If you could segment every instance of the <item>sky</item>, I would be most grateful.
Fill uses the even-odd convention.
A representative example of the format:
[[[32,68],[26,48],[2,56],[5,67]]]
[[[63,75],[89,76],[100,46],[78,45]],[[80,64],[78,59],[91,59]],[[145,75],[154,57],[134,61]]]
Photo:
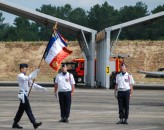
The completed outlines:
[[[66,4],[70,4],[73,9],[79,7],[80,7],[86,10],[87,11],[89,11],[91,7],[92,7],[97,4],[102,5],[105,1],[109,2],[107,3],[112,6],[116,9],[120,9],[122,7],[131,5],[134,6],[138,1],[142,1],[144,3],[148,6],[148,10],[149,12],[155,8],[160,5],[164,5],[164,0],[0,0],[0,1],[4,1],[16,4],[22,6],[26,7],[27,8],[35,10],[36,8],[40,8],[43,4],[49,4],[57,6],[64,6]],[[4,23],[14,24],[13,23],[16,16],[15,15],[4,12],[3,13],[3,17],[5,17]]]

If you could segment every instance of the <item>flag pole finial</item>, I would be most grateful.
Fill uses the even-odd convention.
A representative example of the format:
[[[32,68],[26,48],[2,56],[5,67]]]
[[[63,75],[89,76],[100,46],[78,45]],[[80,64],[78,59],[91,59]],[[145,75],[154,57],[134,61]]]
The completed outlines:
[[[53,34],[56,34],[58,23],[56,20],[54,27],[53,25],[53,31],[52,29]]]
[[[56,21],[54,26],[53,29],[53,30],[57,30],[57,28],[58,22]]]

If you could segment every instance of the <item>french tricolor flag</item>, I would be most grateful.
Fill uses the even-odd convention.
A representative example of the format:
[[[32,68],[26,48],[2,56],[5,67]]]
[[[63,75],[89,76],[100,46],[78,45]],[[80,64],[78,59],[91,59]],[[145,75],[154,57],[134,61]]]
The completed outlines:
[[[63,59],[64,59],[69,55],[73,52],[72,51],[67,49],[67,47],[66,49],[67,45],[63,37],[61,37],[61,36],[57,31],[55,35],[56,36],[52,35],[51,37],[48,44],[43,57],[44,57],[45,61],[55,70],[56,70],[57,72],[60,67],[60,65]]]

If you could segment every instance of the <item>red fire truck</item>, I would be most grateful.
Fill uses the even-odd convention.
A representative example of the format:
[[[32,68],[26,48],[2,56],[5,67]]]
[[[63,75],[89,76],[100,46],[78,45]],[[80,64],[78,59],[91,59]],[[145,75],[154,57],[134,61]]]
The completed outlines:
[[[67,64],[68,70],[68,72],[72,73],[75,79],[76,83],[84,83],[84,59],[82,58],[78,58],[74,59],[70,62],[65,62],[63,63]],[[113,57],[109,59],[111,60],[109,61],[114,62],[115,66],[115,70],[112,70],[112,72],[110,76],[110,88],[113,88],[115,84],[115,80],[116,74],[120,72],[120,63],[124,62],[124,58],[122,57]],[[95,78],[96,76],[96,59],[95,61]]]

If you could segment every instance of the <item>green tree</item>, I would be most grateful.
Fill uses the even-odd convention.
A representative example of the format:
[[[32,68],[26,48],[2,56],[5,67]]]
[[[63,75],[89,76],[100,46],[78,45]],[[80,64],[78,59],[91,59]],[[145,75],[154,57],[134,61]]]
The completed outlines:
[[[72,8],[70,4],[66,4],[65,6],[57,7],[57,17],[63,19],[63,20],[67,20],[68,21],[69,20],[69,16],[72,10]]]
[[[12,26],[7,29],[6,30],[5,34],[4,35],[5,39],[13,41],[34,41],[38,39],[38,31],[34,23],[30,23],[29,20],[26,19],[21,17],[17,17],[16,19],[15,17],[14,24],[15,26],[14,27]]]
[[[45,23],[45,25],[39,24],[41,23],[36,23],[37,29],[38,27],[39,37],[38,35],[39,40],[41,40],[48,41],[51,33],[52,27],[48,27]],[[38,11],[42,13],[56,17],[57,17],[58,13],[57,11],[57,7],[55,6],[50,5],[52,4],[45,5],[45,4],[41,6],[39,10],[37,7],[36,11]]]
[[[77,24],[85,26],[87,25],[87,18],[86,11],[84,9],[80,8],[75,8],[77,9],[74,9],[70,12],[69,17],[69,21],[70,21]]]
[[[5,23],[4,24],[5,17],[4,19],[3,14],[4,13],[0,12],[0,31],[1,29],[0,34],[0,41],[4,41],[7,40],[3,37],[5,37],[6,30],[9,28],[9,24]]]
[[[137,2],[135,6],[125,6],[121,8],[120,7],[118,18],[119,23],[121,23],[133,20],[139,18],[143,17],[148,15],[147,6],[147,5],[141,2]],[[123,30],[120,36],[120,39],[126,39],[130,40],[141,39],[147,39],[148,35],[147,37],[146,29],[147,27],[143,24],[139,24],[137,25],[123,29]]]
[[[82,9],[80,8],[72,9],[71,5],[67,4],[66,5],[58,7],[50,5],[41,5],[43,6],[39,9],[35,9],[38,11],[55,17],[72,22],[78,24],[82,25],[86,25],[87,21],[87,19],[86,12]],[[48,27],[45,25],[43,25],[37,24],[40,29],[39,35],[41,40],[48,40],[47,37],[48,39],[51,33],[52,27]],[[68,33],[66,30],[60,30],[60,29],[59,27],[59,32],[61,32],[64,37],[69,40],[75,40],[75,38],[74,38],[76,34],[75,35],[69,34]]]
[[[43,13],[46,14],[53,16],[55,16],[56,18],[57,14],[57,10],[56,6],[52,6],[51,4],[46,5],[44,3],[40,8],[39,10],[38,8],[35,10]]]
[[[15,34],[16,30],[15,27],[11,26],[10,27],[4,30],[4,33],[2,41],[18,41],[17,36]]]
[[[78,8],[72,9],[71,5],[67,4],[66,5],[57,7],[50,4],[46,5],[42,5],[39,9],[35,9],[38,11],[55,17],[75,23],[84,26],[100,31],[104,29],[105,28],[125,22],[139,18],[149,15],[146,4],[142,2],[137,2],[135,6],[125,6],[121,8],[118,10],[116,9],[107,2],[105,2],[101,5],[97,4],[90,8],[91,9],[87,12],[83,9],[82,8]],[[32,22],[26,19],[21,17],[17,17],[14,22],[14,26],[10,26],[4,22],[5,17],[4,19],[2,12],[0,12],[0,30],[1,28],[0,37],[0,41],[5,40],[18,41],[16,40],[30,41],[43,40],[47,41],[49,38],[51,33],[52,27],[48,27],[46,24],[44,25],[34,22]],[[163,18],[155,20],[146,22],[146,23],[136,25],[131,27],[125,28],[124,27],[119,38],[120,39],[127,39],[131,40],[140,39],[149,39],[153,40],[164,39],[164,18]],[[72,35],[73,34],[69,34],[67,30],[62,30],[58,29],[64,37],[69,40],[75,40],[76,38],[76,34]],[[164,5],[161,5],[150,12],[152,13],[156,13],[162,11],[164,11]],[[112,35],[115,35],[116,32],[113,32]]]
[[[92,7],[88,13],[88,27],[90,27],[91,28],[99,31],[110,26],[115,24],[116,20],[116,15],[118,15],[118,11],[114,9],[114,7],[109,5],[107,2],[103,2],[105,3],[101,5],[98,4]]]
[[[118,18],[120,22],[120,23],[125,22],[139,18],[143,17],[147,15],[148,15],[147,6],[146,4],[145,6],[145,4],[141,2],[137,2],[135,6],[125,6],[120,8]]]
[[[71,5],[67,4],[64,6],[58,7],[50,5],[41,5],[43,6],[39,9],[35,9],[38,11],[52,16],[65,20],[67,20],[68,22],[70,13],[72,10],[72,9]],[[39,34],[40,40],[48,40],[48,37],[49,39],[51,33],[52,27],[48,27],[45,25],[37,24],[38,28],[40,28],[40,30]]]
[[[147,33],[149,34],[149,39],[154,40],[164,40],[164,23],[163,25],[164,21],[164,18],[162,17],[158,19],[151,22],[151,26],[147,29]],[[156,13],[163,11],[164,11],[164,5],[159,5],[161,6],[157,6],[154,10],[151,11],[153,14]]]
[[[4,13],[0,12],[0,28],[1,30],[4,29],[5,25],[3,22],[4,22],[5,18],[4,19],[3,14]]]
[[[15,35],[17,36],[18,40],[28,41],[32,41],[35,40],[36,36],[33,35],[37,35],[38,31],[35,30],[34,32],[34,27],[33,29],[30,22],[28,22],[30,21],[22,17],[17,17],[14,21],[14,25],[16,26],[16,30]]]

